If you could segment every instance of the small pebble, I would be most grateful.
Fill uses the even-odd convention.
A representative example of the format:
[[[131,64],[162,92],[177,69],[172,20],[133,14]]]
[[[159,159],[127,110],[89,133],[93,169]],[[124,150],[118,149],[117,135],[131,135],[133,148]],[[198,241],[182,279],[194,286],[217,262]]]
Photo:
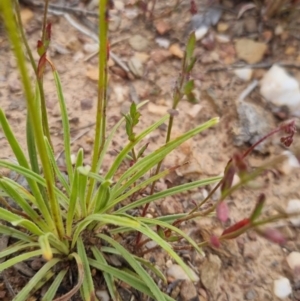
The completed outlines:
[[[250,68],[239,68],[241,69],[236,69],[234,72],[235,75],[240,79],[246,82],[251,80],[253,72],[254,71]]]
[[[274,285],[273,289],[275,296],[281,299],[283,299],[289,296],[292,292],[292,290],[290,282],[288,278],[282,277],[274,281]]]
[[[288,214],[296,213],[299,212],[299,216],[296,216],[292,217],[289,219],[291,223],[295,226],[300,226],[300,200],[296,199],[293,199],[288,202],[287,210],[286,208],[286,210]]]
[[[109,301],[110,299],[108,292],[105,290],[98,290],[97,292],[96,290],[96,295],[99,299],[99,301]]]
[[[188,301],[197,300],[197,291],[193,283],[189,280],[186,280],[182,282],[180,291],[180,295],[182,299],[182,301]]]
[[[174,264],[170,266],[167,271],[167,276],[172,279],[175,280],[191,280],[189,277],[182,268],[182,267],[176,264]],[[198,282],[199,280],[199,278],[194,271],[190,269],[192,276],[193,274],[193,279],[191,279],[195,282]]]
[[[158,45],[159,46],[162,48],[168,49],[170,46],[170,40],[169,40],[165,38],[156,38],[155,41]]]
[[[295,251],[293,252],[292,252],[288,255],[286,259],[289,266],[292,270],[296,270],[295,269],[300,267],[300,253]]]
[[[245,297],[246,300],[252,300],[256,298],[256,292],[254,290],[250,289],[250,290],[246,292]]]

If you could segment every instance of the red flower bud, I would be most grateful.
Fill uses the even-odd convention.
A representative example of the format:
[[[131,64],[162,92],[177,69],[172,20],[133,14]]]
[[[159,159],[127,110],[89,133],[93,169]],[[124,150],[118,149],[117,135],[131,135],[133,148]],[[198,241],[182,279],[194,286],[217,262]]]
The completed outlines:
[[[224,230],[221,236],[221,237],[234,232],[247,226],[250,224],[250,219],[248,218],[246,218],[240,221],[228,228]],[[231,239],[235,238],[240,235],[238,234],[235,235],[229,238]]]
[[[190,13],[193,15],[197,14],[198,10],[196,5],[195,0],[191,0],[190,3]]]
[[[219,203],[216,209],[217,218],[222,222],[226,222],[228,220],[228,216],[229,210],[226,202],[224,201],[223,201]]]
[[[219,248],[220,246],[221,245],[218,237],[214,235],[213,234],[210,238],[210,243],[212,247]]]
[[[266,239],[274,243],[281,245],[285,244],[286,240],[286,239],[282,233],[276,229],[274,228],[267,228],[262,230],[257,231],[258,233],[259,234]]]

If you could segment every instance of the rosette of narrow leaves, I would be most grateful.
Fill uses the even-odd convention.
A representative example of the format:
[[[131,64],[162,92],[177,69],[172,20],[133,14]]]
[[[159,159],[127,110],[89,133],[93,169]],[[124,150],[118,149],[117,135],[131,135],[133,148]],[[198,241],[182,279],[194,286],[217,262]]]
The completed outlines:
[[[145,154],[148,144],[142,140],[170,118],[168,114],[139,133],[134,128],[141,117],[138,109],[145,104],[132,105],[128,114],[122,117],[106,137],[107,44],[108,7],[111,3],[105,0],[99,2],[99,78],[95,141],[94,149],[90,166],[84,166],[84,151],[79,149],[74,165],[71,160],[70,135],[70,127],[63,89],[55,64],[46,56],[51,36],[51,25],[44,24],[43,38],[38,42],[38,50],[40,58],[36,71],[36,81],[31,81],[27,68],[22,41],[27,45],[21,23],[17,24],[11,0],[1,0],[0,5],[0,13],[3,18],[20,73],[26,98],[28,118],[27,127],[27,143],[28,155],[24,151],[9,125],[4,112],[0,108],[0,126],[18,163],[0,159],[0,167],[16,172],[28,184],[27,188],[4,176],[0,176],[0,202],[4,205],[0,209],[0,233],[11,237],[11,244],[0,253],[0,258],[5,260],[0,265],[0,272],[20,262],[37,257],[44,257],[45,263],[13,300],[27,300],[30,295],[45,286],[45,293],[41,300],[70,300],[73,295],[80,291],[82,300],[96,300],[94,281],[91,270],[96,269],[102,273],[112,299],[119,300],[116,282],[120,280],[156,300],[174,300],[161,290],[148,272],[149,270],[165,283],[166,279],[157,267],[129,251],[120,239],[120,234],[125,235],[129,232],[142,234],[168,253],[184,270],[192,278],[192,272],[173,249],[171,243],[172,237],[181,237],[199,252],[202,251],[193,240],[172,223],[183,215],[173,215],[151,219],[130,216],[131,209],[137,209],[159,199],[216,182],[220,177],[203,179],[144,196],[139,192],[175,170],[172,168],[152,173],[152,169],[158,165],[168,154],[181,144],[206,129],[218,123],[218,118],[214,118],[174,139],[170,139],[163,145],[151,153]],[[44,103],[44,94],[42,82],[45,65],[50,65],[57,91],[57,98],[60,108],[63,130],[66,172],[61,171],[57,163],[48,130],[47,112]],[[106,173],[100,176],[99,172],[105,164],[104,157],[117,131],[120,126],[124,126],[129,137],[128,142],[118,154]],[[193,35],[189,41],[183,67],[185,77],[180,88],[180,96],[191,94],[187,78],[195,62],[193,51],[195,43]],[[59,296],[58,290],[62,283],[68,281],[69,270],[77,270],[77,281],[65,295]],[[107,254],[115,254],[124,258],[129,268],[114,268],[107,260]],[[128,157],[132,158],[133,164],[117,178],[115,174]],[[163,235],[156,229],[166,229],[173,235]]]

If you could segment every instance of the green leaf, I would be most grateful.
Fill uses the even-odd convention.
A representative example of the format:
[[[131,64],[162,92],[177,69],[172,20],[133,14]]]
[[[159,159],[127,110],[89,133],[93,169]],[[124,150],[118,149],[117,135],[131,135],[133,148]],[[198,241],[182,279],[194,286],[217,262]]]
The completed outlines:
[[[41,219],[39,215],[37,213],[23,197],[16,188],[16,185],[13,185],[15,181],[6,178],[2,178],[1,180],[0,178],[0,187],[5,191],[6,191],[9,196],[13,199],[16,204],[22,208],[24,212],[28,215],[31,220],[35,221],[38,226],[45,231],[49,230],[48,226],[43,219]]]
[[[46,233],[45,235],[41,235],[38,240],[42,251],[43,253],[43,257],[45,260],[50,261],[53,257],[53,255],[51,247],[49,241],[49,236],[54,234],[50,233]]]
[[[43,279],[50,269],[54,266],[59,262],[62,260],[58,258],[53,258],[53,259],[49,261],[36,273],[22,289],[18,294],[13,300],[14,301],[22,301],[27,300],[28,297],[30,293],[34,288],[40,281],[43,281]]]
[[[125,193],[123,193],[132,183],[132,181],[129,181],[124,185],[117,191],[116,190],[112,196],[111,194],[111,202],[108,207],[111,207],[119,203],[135,193],[136,192],[142,189],[152,183],[164,177],[169,174],[171,170],[169,169],[161,172],[140,183]],[[116,198],[119,194],[120,196]]]
[[[94,286],[91,272],[88,260],[86,253],[85,247],[81,238],[82,237],[79,237],[77,243],[78,256],[81,258],[85,276],[81,287],[81,295],[84,301],[91,301],[96,299]]]
[[[57,177],[59,181],[63,186],[68,196],[70,195],[70,187],[66,179],[66,178],[59,169],[59,168],[56,162],[53,151],[47,138],[45,136],[45,141],[48,155],[50,159],[52,166],[54,170],[55,176],[57,176]]]
[[[140,291],[141,292],[153,297],[153,295],[150,290],[139,277],[136,277],[132,275],[117,268],[112,267],[106,264],[101,264],[98,260],[90,259],[89,257],[89,264],[95,268],[101,271],[103,271],[124,282],[128,284],[132,287]]]
[[[261,194],[259,197],[259,198],[255,207],[250,217],[250,221],[253,222],[261,215],[263,208],[265,204],[266,198],[264,194]]]
[[[73,223],[74,215],[76,210],[76,206],[79,207],[78,205],[79,189],[78,177],[79,177],[78,171],[78,167],[82,165],[83,163],[83,151],[79,151],[78,154],[75,166],[75,174],[71,183],[72,187],[71,188],[71,192],[68,211],[67,214],[66,231],[66,235],[71,237],[73,228]],[[80,201],[80,205],[84,208],[81,208],[86,212],[85,204],[83,198],[82,203]]]
[[[188,94],[186,94],[186,96],[188,101],[193,104],[197,103],[198,101],[196,98],[194,93],[192,92]]]
[[[151,263],[147,260],[134,255],[133,255],[135,259],[136,260],[140,262],[140,263],[148,268],[157,276],[166,284],[167,284],[167,280],[163,273],[153,264]],[[101,247],[101,252],[97,251],[103,256],[100,252],[113,254],[121,256],[121,253],[117,250],[115,248],[109,247]],[[97,260],[99,259],[97,258],[96,258]]]
[[[57,291],[61,285],[62,281],[68,270],[69,269],[63,269],[65,270],[61,270],[56,276],[53,282],[50,286],[47,291],[42,298],[42,301],[52,301],[54,298]]]
[[[13,151],[13,152],[17,159],[21,169],[29,172],[22,175],[27,179],[27,181],[36,199],[38,206],[49,226],[50,227],[55,227],[49,211],[49,207],[45,201],[44,203],[44,199],[36,182],[33,177],[29,177],[29,173],[32,175],[38,175],[31,170],[29,164],[23,151],[10,127],[3,111],[0,108],[0,122],[4,133]],[[13,170],[12,166],[18,166],[15,164],[8,163],[5,167],[5,161],[1,160],[3,164],[2,166],[7,168]]]
[[[109,180],[105,180],[105,181],[101,183],[98,193],[96,194],[95,203],[95,210],[94,210],[96,213],[100,211],[101,209],[105,208],[110,197],[110,187],[112,183],[113,182]]]
[[[189,81],[185,83],[184,88],[184,93],[187,95],[191,93],[193,91],[194,87],[194,80],[189,80]]]
[[[130,115],[132,119],[134,119],[136,115],[137,111],[136,104],[133,102],[132,101],[130,108]]]
[[[10,259],[9,259],[2,263],[0,263],[0,272],[18,263],[29,259],[30,258],[42,255],[42,250],[40,249],[38,250],[32,251],[23,253]],[[54,251],[55,253],[55,250]]]
[[[63,91],[60,79],[58,74],[56,70],[54,70],[53,73],[54,79],[56,86],[59,102],[61,114],[60,116],[61,116],[63,128],[64,148],[66,163],[68,174],[69,179],[70,183],[72,183],[73,177],[73,171],[71,159],[71,151],[70,146],[71,148],[70,133],[70,129],[68,115],[64,97],[63,95]]]
[[[119,216],[107,214],[94,214],[87,216],[84,220],[80,222],[75,226],[75,230],[73,235],[72,246],[73,247],[74,247],[79,236],[82,231],[87,228],[88,225],[93,222],[98,222],[105,225],[105,224],[109,224],[119,226],[126,226],[134,228],[132,229],[136,229],[140,228],[140,223],[135,220],[126,216]]]
[[[140,160],[126,171],[122,175],[114,187],[114,189],[118,189],[121,184],[125,181],[131,176],[130,181],[134,182],[138,179],[148,171],[159,162],[163,160],[166,156],[170,152],[187,140],[198,134],[204,130],[218,123],[220,118],[213,118],[207,122],[193,129],[179,137],[167,143],[152,153],[145,157]]]
[[[32,233],[39,236],[39,235],[43,235],[43,231],[40,229],[39,229],[37,225],[30,221],[11,212],[10,211],[0,207],[0,220],[6,221],[11,223],[11,224],[15,226],[20,225],[22,226]]]
[[[25,243],[23,240],[22,242],[18,242],[4,249],[0,252],[0,258],[4,258],[13,254],[16,253],[20,252],[25,249],[30,248],[34,248],[39,247],[39,244],[35,242]]]
[[[110,133],[106,140],[102,153],[101,152],[97,165],[97,169],[96,169],[98,172],[102,164],[104,157],[104,156],[107,152],[107,150],[110,144],[114,137],[117,130],[122,124],[125,120],[125,119],[124,115],[120,120],[110,131]],[[137,108],[140,108],[149,102],[146,100],[137,105]]]
[[[174,187],[168,189],[146,197],[139,200],[131,203],[117,210],[116,213],[123,213],[127,211],[135,208],[140,207],[146,204],[157,200],[163,198],[196,188],[214,183],[221,180],[223,178],[221,177],[213,177],[206,179],[197,181],[189,183],[188,183]],[[109,204],[109,208],[115,204],[111,203],[113,204]]]
[[[192,59],[196,43],[196,39],[195,32],[193,32],[189,37],[186,47],[186,60],[189,65],[191,59]]]
[[[112,300],[119,300],[120,298],[116,286],[114,282],[114,278],[110,273],[104,272],[103,271],[103,275],[109,292]],[[91,249],[96,260],[100,263],[106,265],[108,265],[102,253],[97,248],[93,246]]]
[[[162,293],[155,282],[153,280],[148,274],[142,267],[140,263],[136,260],[132,254],[131,254],[123,247],[118,243],[108,236],[103,234],[96,235],[106,241],[111,245],[117,250],[119,251],[121,255],[135,271],[149,288],[152,293],[156,299],[156,300],[160,300],[164,301],[165,299]]]
[[[35,238],[32,237],[27,234],[16,229],[12,227],[3,225],[0,224],[0,233],[17,239],[26,242],[30,242],[34,241]]]
[[[126,156],[138,142],[139,142],[150,133],[153,132],[153,131],[167,120],[169,116],[167,115],[149,127],[140,134],[136,136],[134,141],[128,142],[130,143],[126,146],[124,148],[118,155],[115,160],[105,177],[105,179],[111,179],[122,162]]]
[[[7,168],[14,171],[24,176],[26,179],[29,178],[42,185],[46,187],[46,183],[45,179],[31,170],[15,164],[2,160],[0,160],[0,166],[3,167]],[[53,187],[59,199],[62,206],[66,209],[68,208],[68,199],[57,187]],[[36,204],[36,205],[42,213],[44,218],[46,219],[47,215],[45,215],[43,210],[45,207],[45,203],[46,203],[42,198],[40,203],[38,198]],[[50,224],[49,224],[47,219],[46,221],[48,225],[52,225],[53,224],[53,220],[52,219]]]
[[[204,256],[205,256],[204,252],[200,249],[194,240],[192,239],[181,230],[174,226],[164,222],[157,219],[152,219],[141,217],[139,217],[136,219],[146,224],[153,225],[157,225],[161,227],[169,229],[178,234],[179,234],[180,237],[182,237],[189,243],[193,246],[198,253]]]
[[[146,294],[151,297],[154,298],[153,294],[150,290],[139,277],[133,275],[116,268],[106,265],[103,264],[95,260],[89,258],[89,261],[90,265],[97,269],[101,271],[104,271],[110,274],[116,278],[126,283],[137,290],[141,292]],[[175,301],[174,299],[164,294],[164,298],[168,301]]]

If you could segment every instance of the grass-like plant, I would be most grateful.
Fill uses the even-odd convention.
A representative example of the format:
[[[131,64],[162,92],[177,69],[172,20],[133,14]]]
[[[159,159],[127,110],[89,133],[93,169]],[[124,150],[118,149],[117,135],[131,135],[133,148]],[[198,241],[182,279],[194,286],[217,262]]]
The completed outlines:
[[[137,232],[156,242],[163,249],[192,277],[190,270],[172,248],[169,242],[156,231],[156,226],[170,230],[183,238],[200,252],[198,245],[178,228],[171,225],[179,216],[172,216],[150,219],[140,216],[135,217],[128,214],[129,209],[139,208],[159,199],[194,188],[212,183],[220,179],[216,177],[183,185],[144,197],[140,197],[138,192],[170,173],[173,169],[160,171],[160,167],[152,176],[149,172],[163,160],[165,156],[182,143],[218,122],[218,118],[212,119],[171,141],[171,131],[174,115],[167,115],[140,133],[135,133],[135,127],[140,118],[139,107],[132,104],[129,113],[122,118],[106,136],[107,73],[108,47],[107,36],[109,1],[103,0],[99,1],[99,76],[94,147],[90,166],[83,166],[84,153],[82,149],[78,151],[75,165],[71,163],[70,134],[67,110],[64,99],[62,86],[55,65],[47,56],[47,51],[51,38],[51,24],[46,24],[47,0],[42,35],[37,48],[40,58],[38,64],[34,62],[20,21],[18,3],[10,0],[3,0],[0,4],[0,9],[16,59],[22,81],[27,104],[27,120],[26,131],[28,155],[24,153],[5,116],[4,112],[0,109],[0,124],[18,164],[0,160],[0,166],[15,171],[26,179],[29,186],[28,190],[9,178],[2,176],[0,180],[1,200],[3,206],[0,210],[0,233],[11,236],[12,244],[0,254],[6,261],[0,264],[0,272],[22,261],[41,255],[47,261],[17,295],[13,300],[25,300],[46,282],[50,284],[42,300],[69,300],[79,289],[83,300],[95,300],[95,290],[91,270],[96,269],[102,272],[112,299],[119,300],[115,280],[118,279],[156,300],[174,300],[162,292],[146,270],[150,269],[165,282],[165,278],[161,272],[151,264],[129,252],[116,238],[119,233]],[[64,137],[65,162],[67,169],[67,177],[60,171],[54,156],[48,124],[43,87],[43,72],[46,64],[51,66],[60,106]],[[173,111],[185,94],[192,99],[193,82],[189,78],[189,74],[195,62],[193,55],[195,40],[193,34],[189,40],[182,72],[175,90]],[[124,124],[128,135],[128,143],[117,156],[105,175],[99,175],[104,156],[117,129]],[[144,156],[145,144],[138,148],[144,138],[162,124],[169,120],[168,136],[165,144],[152,153]],[[76,264],[78,272],[77,283],[66,295],[58,297],[56,293],[70,268]],[[123,257],[131,267],[130,271],[118,269],[108,264],[105,254],[117,254]],[[122,163],[130,157],[132,161],[131,167],[125,171],[117,181],[114,176]],[[36,75],[35,80],[31,80],[26,64],[25,48],[29,56]],[[13,208],[6,200],[8,196],[17,204]],[[132,200],[127,206],[120,206],[124,200]]]
[[[141,256],[147,241],[152,240],[172,257],[192,279],[191,271],[173,249],[173,242],[184,241],[201,253],[201,247],[210,244],[217,247],[223,239],[233,238],[249,229],[288,216],[284,212],[266,220],[257,221],[262,209],[264,198],[260,198],[250,218],[241,221],[225,230],[221,237],[212,237],[208,240],[198,244],[179,229],[182,222],[199,216],[208,215],[216,211],[220,220],[226,220],[227,210],[224,199],[242,185],[252,180],[275,162],[269,163],[254,171],[248,171],[244,159],[253,148],[241,156],[237,155],[230,160],[225,170],[224,177],[214,177],[185,184],[156,193],[154,188],[156,181],[166,176],[177,167],[161,171],[163,159],[173,150],[181,144],[206,129],[218,123],[218,118],[214,118],[192,129],[176,139],[171,139],[171,132],[178,104],[184,97],[193,102],[194,81],[189,77],[196,60],[193,54],[196,42],[193,33],[188,39],[181,72],[173,92],[173,105],[169,113],[140,133],[136,133],[136,126],[141,118],[139,110],[143,103],[137,106],[132,104],[128,113],[107,133],[106,123],[107,87],[107,63],[109,52],[107,33],[109,4],[113,1],[99,0],[99,75],[94,146],[90,166],[83,166],[84,153],[82,149],[78,151],[75,164],[71,162],[70,133],[67,110],[64,99],[63,90],[55,65],[47,56],[47,49],[51,40],[51,25],[46,22],[48,1],[44,1],[46,5],[41,39],[37,44],[37,49],[40,56],[39,63],[35,63],[28,45],[20,19],[19,9],[17,0],[0,0],[0,10],[21,76],[27,104],[27,116],[26,133],[28,154],[24,153],[10,126],[2,109],[0,109],[0,125],[18,163],[0,160],[0,167],[14,171],[26,179],[29,190],[6,176],[0,176],[0,221],[0,233],[10,237],[10,245],[0,253],[0,259],[7,259],[0,264],[0,272],[11,267],[20,262],[36,257],[43,257],[46,262],[22,289],[13,300],[25,300],[46,284],[46,290],[41,300],[68,300],[79,291],[83,301],[96,300],[92,270],[97,270],[102,273],[112,300],[121,300],[116,285],[118,279],[155,300],[174,300],[161,290],[148,271],[150,271],[166,284],[166,278],[160,270]],[[145,218],[149,204],[159,199],[213,183],[220,181],[210,195],[220,186],[222,194],[218,202],[204,212],[197,210],[210,198],[208,197],[189,213],[152,218]],[[61,172],[56,162],[50,136],[43,87],[43,72],[46,64],[51,66],[60,106],[63,129],[65,160],[67,175]],[[117,130],[120,126],[125,126],[128,142],[118,154],[106,174],[100,176],[99,171],[103,166],[104,157]],[[143,143],[143,139],[165,122],[169,122],[165,144],[153,152],[146,155],[147,144]],[[78,282],[64,295],[59,295],[58,290],[76,265]],[[114,254],[122,257],[130,268],[119,269],[111,265],[107,260],[108,254]],[[122,244],[121,237],[130,233],[135,235],[135,252],[127,246]],[[26,52],[36,75],[34,81],[30,78],[26,63]],[[130,167],[119,176],[115,177],[122,163],[130,158]],[[279,129],[285,129],[290,136],[284,138],[291,142],[293,131],[293,123]],[[242,181],[232,188],[232,181],[234,173],[239,173]],[[150,192],[146,197],[140,192],[150,187]],[[130,215],[133,209],[138,209],[139,215]],[[267,237],[266,232],[260,233],[273,241],[272,233]],[[14,200],[14,207],[8,202],[7,198]]]

